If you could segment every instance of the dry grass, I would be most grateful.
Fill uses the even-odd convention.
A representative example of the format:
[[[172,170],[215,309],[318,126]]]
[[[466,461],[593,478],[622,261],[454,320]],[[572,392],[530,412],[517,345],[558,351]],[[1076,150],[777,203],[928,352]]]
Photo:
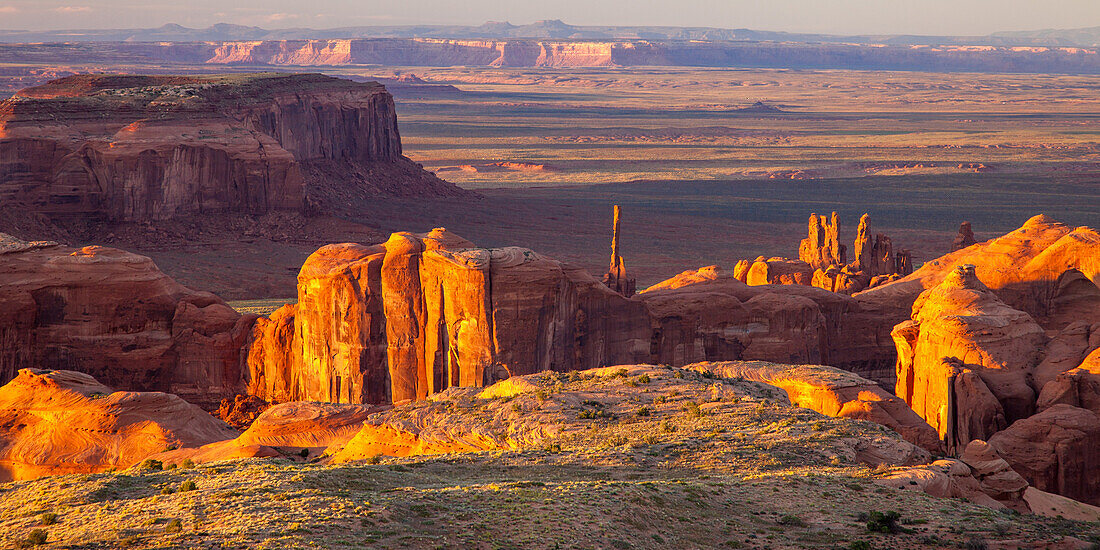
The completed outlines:
[[[706,378],[677,370],[656,370],[644,384],[633,371],[622,375],[544,374],[533,391],[487,400],[453,395],[408,411],[412,417],[424,407],[446,408],[454,422],[477,426],[519,406],[527,414],[560,417],[561,433],[512,450],[377,460],[334,466],[273,460],[241,460],[166,471],[134,471],[82,476],[62,476],[0,486],[0,545],[12,545],[35,529],[46,529],[52,548],[358,548],[368,543],[388,548],[844,548],[859,540],[878,548],[932,548],[961,545],[970,540],[1013,541],[1024,547],[1070,535],[1100,541],[1100,526],[998,513],[959,501],[881,487],[871,481],[874,472],[836,453],[852,437],[897,438],[876,425],[822,417],[808,410],[791,408],[756,383]],[[907,532],[891,535],[868,532],[862,513],[897,510]],[[577,410],[602,407],[615,418],[580,419]],[[178,488],[191,481],[196,490],[161,494],[164,487]],[[43,513],[56,513],[57,524],[41,527]],[[640,406],[651,408],[648,417],[629,414]],[[686,403],[697,403],[701,415],[689,412]]]

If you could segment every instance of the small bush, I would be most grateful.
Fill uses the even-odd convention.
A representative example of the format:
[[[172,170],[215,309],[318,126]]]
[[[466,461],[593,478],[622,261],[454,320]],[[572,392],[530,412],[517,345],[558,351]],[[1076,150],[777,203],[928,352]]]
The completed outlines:
[[[299,452],[299,456],[303,458],[308,458],[310,453],[309,449],[308,448],[304,448]]]
[[[893,534],[903,530],[898,524],[901,515],[895,511],[880,512],[874,511],[868,515],[866,527],[869,532],[875,532],[887,534]]]
[[[147,459],[141,463],[140,468],[141,470],[145,470],[160,471],[164,469],[162,461],[151,459]]]
[[[191,480],[186,480],[181,484],[180,489],[181,492],[185,492],[192,491],[197,489],[195,482]]]
[[[162,488],[161,493],[163,495],[169,495],[174,493],[175,491],[174,489],[168,486],[166,486]]]
[[[181,532],[183,527],[180,519],[176,518],[169,521],[165,526],[164,530],[168,533],[177,533]]]
[[[799,517],[794,515],[787,514],[780,517],[777,521],[780,525],[792,526],[797,527],[803,527],[807,524]]]
[[[675,432],[677,428],[669,421],[664,421],[661,426],[662,431],[668,433]]]
[[[673,377],[677,379],[682,379],[684,378],[684,374],[682,370],[678,370],[674,372]]]
[[[871,546],[868,542],[864,541],[854,541],[848,546],[848,550],[871,550]]]
[[[182,464],[182,468],[188,469],[190,468],[194,468],[195,464],[192,459],[189,458],[184,460]]]
[[[365,462],[368,464],[379,464],[382,456],[379,452],[378,454],[374,454],[366,458]]]
[[[44,545],[48,541],[48,536],[46,531],[42,529],[34,529],[28,534],[27,538],[20,542],[18,546],[25,548]]]
[[[667,397],[662,395],[663,396],[658,396],[653,399],[653,403],[656,404],[662,404],[666,402],[667,401]]]
[[[648,434],[643,437],[643,441],[647,444],[651,445],[656,444],[659,440],[656,435],[650,434]]]
[[[621,368],[612,372],[610,376],[612,378],[625,378],[628,372],[626,368]]]
[[[716,379],[717,375],[710,371],[703,371],[699,373],[701,374],[701,376],[706,379]]]
[[[47,512],[39,515],[40,525],[47,526],[56,524],[58,521],[58,514],[51,512]]]
[[[692,401],[690,401],[685,404],[683,408],[689,418],[699,418],[704,415],[698,404]]]
[[[971,537],[965,544],[965,548],[968,550],[985,550],[989,547],[985,540],[977,537]]]
[[[651,378],[646,374],[642,374],[636,378],[637,382],[641,384],[648,384],[651,382]]]
[[[635,412],[636,415],[642,417],[648,417],[651,413],[651,409],[644,406],[639,408]]]

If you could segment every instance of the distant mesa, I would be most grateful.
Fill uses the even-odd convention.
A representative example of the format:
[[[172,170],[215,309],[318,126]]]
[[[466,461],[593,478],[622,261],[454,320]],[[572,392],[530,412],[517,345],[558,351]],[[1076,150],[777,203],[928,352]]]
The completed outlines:
[[[741,113],[772,114],[785,113],[787,112],[773,105],[760,101],[758,101],[749,106],[733,110],[734,112]]]
[[[0,105],[0,198],[4,204],[56,217],[75,216],[120,221],[158,220],[189,215],[231,212],[258,215],[279,211],[330,214],[376,196],[473,196],[431,174],[403,156],[392,96],[378,83],[358,83],[320,75],[267,73],[213,76],[76,75],[24,90]]]

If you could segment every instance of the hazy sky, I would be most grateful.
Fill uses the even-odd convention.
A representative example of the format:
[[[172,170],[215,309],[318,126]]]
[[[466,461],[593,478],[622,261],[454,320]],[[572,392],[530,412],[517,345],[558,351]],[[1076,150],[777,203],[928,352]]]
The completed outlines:
[[[77,0],[0,0],[0,29],[116,28],[155,27],[169,22],[196,27],[225,22],[274,28],[303,26],[316,28],[364,25],[449,24],[478,24],[490,20],[527,23],[542,19],[559,19],[576,25],[653,25],[702,26],[842,34],[871,33],[959,34],[985,34],[996,31],[1100,26],[1100,0],[573,0]]]

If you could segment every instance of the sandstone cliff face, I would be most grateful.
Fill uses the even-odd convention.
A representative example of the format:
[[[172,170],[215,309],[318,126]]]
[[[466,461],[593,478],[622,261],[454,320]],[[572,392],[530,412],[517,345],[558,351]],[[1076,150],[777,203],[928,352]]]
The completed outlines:
[[[384,403],[423,398],[455,386],[482,386],[506,377],[550,370],[565,371],[648,359],[650,340],[649,320],[643,304],[623,298],[583,271],[522,248],[483,249],[442,229],[423,235],[396,233],[383,245],[368,247],[347,244],[324,247],[308,259],[299,276],[299,304],[270,321],[256,326],[249,352],[250,390],[270,402],[307,399],[345,403]],[[293,332],[287,323],[293,313]]]
[[[1007,424],[1034,413],[1036,394],[1031,385],[1032,371],[1038,363],[1046,338],[1042,329],[1030,315],[1007,306],[977,278],[973,266],[960,266],[938,286],[922,293],[913,306],[912,320],[898,325],[892,332],[898,349],[897,384],[894,392],[948,439],[948,449],[960,449],[972,439],[986,439]],[[977,422],[960,422],[960,418],[973,418],[975,411],[992,411]]]
[[[381,85],[356,83],[319,75],[278,75],[268,74],[208,77],[168,77],[77,75],[25,90],[0,105],[0,199],[6,204],[19,204],[48,215],[98,215],[114,221],[154,220],[199,213],[240,212],[258,215],[277,210],[310,210],[332,193],[332,177],[345,188],[368,194],[418,195],[423,194],[459,195],[463,192],[416,167],[403,156],[392,98]]]
[[[70,371],[22,369],[16,378],[0,389],[0,481],[31,479],[46,475],[100,472],[116,468],[124,469],[171,446],[198,446],[234,437],[237,433],[226,424],[174,395],[158,393],[115,392],[86,374]]]
[[[1007,462],[1036,488],[1092,504],[1100,504],[1100,421],[1100,417],[1091,411],[1060,404],[1033,416],[1016,422],[1006,429],[989,438],[989,442]]]
[[[652,361],[676,365],[700,361],[761,360],[782,363],[826,364],[841,367],[890,386],[894,383],[894,354],[888,343],[888,334],[880,325],[893,314],[891,309],[882,305],[802,285],[748,285],[715,265],[695,271],[688,271],[643,291],[637,296],[648,306],[654,325]]]
[[[26,243],[0,234],[0,382],[11,380],[21,368],[44,368],[83,371],[110,385],[135,391],[166,391],[183,396],[195,403],[214,408],[222,398],[231,397],[244,388],[239,355],[254,317],[239,315],[213,294],[191,291],[161,273],[149,258],[105,247],[68,248],[48,243]]]

